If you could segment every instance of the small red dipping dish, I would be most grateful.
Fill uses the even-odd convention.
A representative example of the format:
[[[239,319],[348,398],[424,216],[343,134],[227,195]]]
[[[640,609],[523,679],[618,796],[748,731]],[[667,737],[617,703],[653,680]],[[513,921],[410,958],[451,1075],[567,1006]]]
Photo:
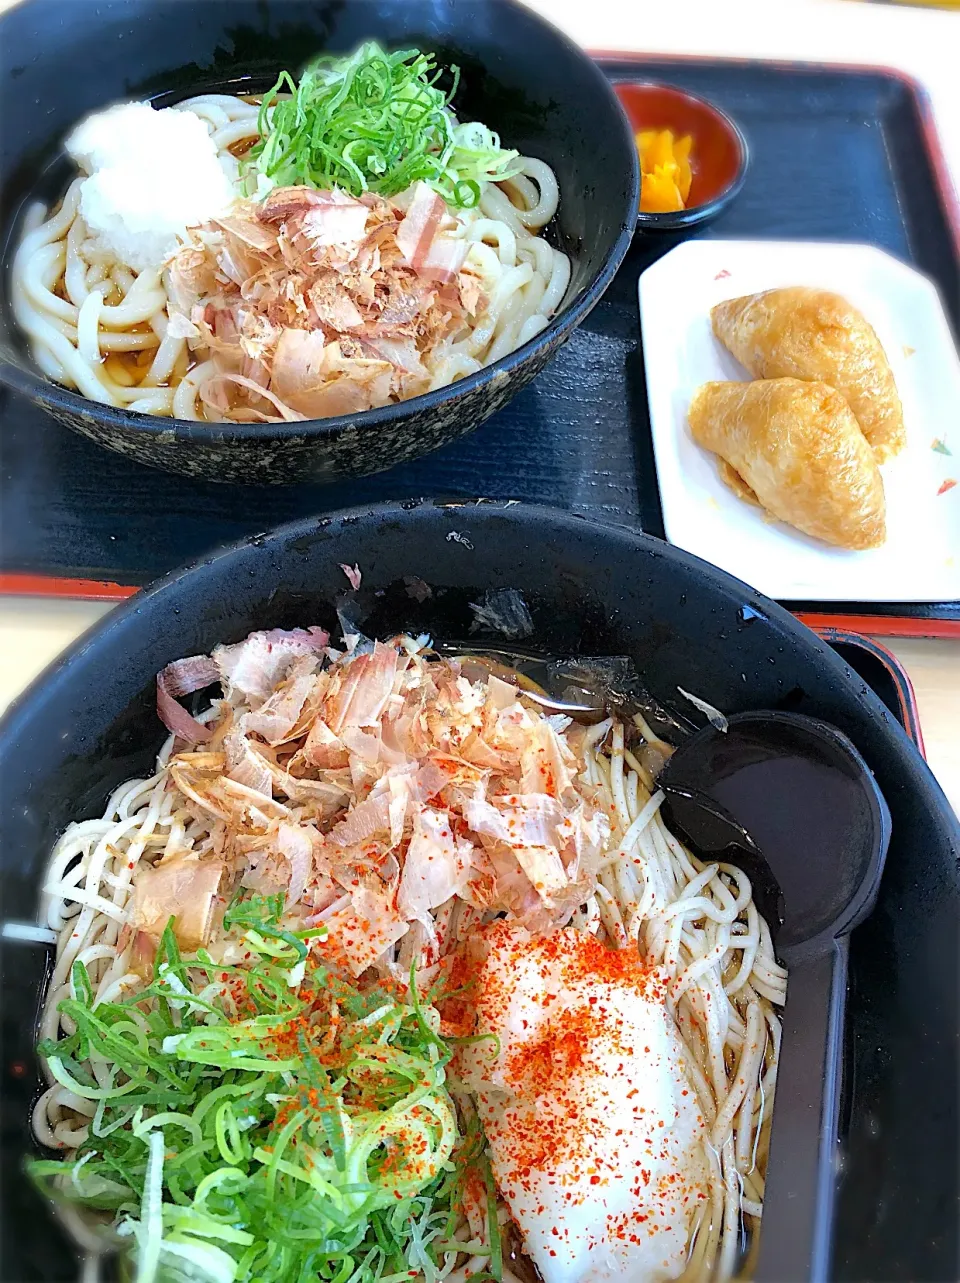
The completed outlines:
[[[676,139],[688,134],[693,138],[691,156],[692,180],[688,199],[684,210],[665,212],[638,211],[637,226],[640,231],[668,231],[688,228],[711,220],[727,207],[742,187],[748,164],[747,144],[740,130],[732,120],[708,101],[675,87],[659,83],[616,82],[614,88],[635,134],[643,130],[672,130]]]

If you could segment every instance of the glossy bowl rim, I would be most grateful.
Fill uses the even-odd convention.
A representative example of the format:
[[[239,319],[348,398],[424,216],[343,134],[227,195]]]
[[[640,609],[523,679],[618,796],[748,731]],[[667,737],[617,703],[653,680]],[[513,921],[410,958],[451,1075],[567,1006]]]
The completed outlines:
[[[619,87],[665,89],[698,104],[719,120],[736,144],[739,152],[739,162],[733,178],[718,194],[709,201],[677,211],[659,212],[641,211],[637,204],[636,231],[682,230],[707,220],[719,213],[738,195],[744,184],[751,160],[750,149],[743,131],[732,117],[708,98],[666,81],[646,79],[637,80],[620,77],[610,82],[615,94]]]
[[[0,754],[4,749],[4,741],[56,677],[115,629],[125,627],[130,618],[140,614],[144,603],[177,591],[186,579],[212,571],[213,566],[227,564],[251,550],[260,557],[298,537],[310,538],[322,532],[347,531],[355,523],[374,520],[405,526],[411,514],[475,509],[507,519],[520,535],[530,531],[572,540],[584,529],[608,538],[609,542],[683,567],[718,590],[735,595],[760,612],[764,621],[789,636],[791,643],[817,651],[816,663],[841,679],[853,701],[879,715],[886,708],[880,698],[819,635],[790,610],[731,573],[636,526],[611,523],[599,517],[535,501],[488,498],[479,494],[451,499],[428,495],[413,499],[389,499],[356,503],[319,514],[307,515],[272,524],[261,533],[225,540],[145,584],[141,589],[120,601],[79,635],[38,672],[0,714]],[[960,834],[960,815],[955,815],[919,747],[898,720],[881,716],[885,734],[901,738],[945,803],[944,813]]]
[[[539,334],[495,362],[455,382],[410,399],[353,414],[269,424],[194,421],[162,417],[121,409],[83,396],[0,356],[0,384],[32,400],[46,411],[90,419],[123,434],[135,430],[166,445],[175,443],[201,447],[304,440],[333,442],[345,432],[375,430],[408,417],[431,412],[490,383],[503,382],[530,359],[568,337],[606,292],[629,249],[634,232],[632,212],[639,205],[640,167],[630,123],[612,83],[591,55],[545,17],[516,0],[507,0],[510,8],[521,11],[575,54],[586,75],[590,75],[620,117],[623,149],[631,175],[619,232],[598,273],[571,302],[562,308]],[[2,31],[7,10],[0,18],[0,37]]]

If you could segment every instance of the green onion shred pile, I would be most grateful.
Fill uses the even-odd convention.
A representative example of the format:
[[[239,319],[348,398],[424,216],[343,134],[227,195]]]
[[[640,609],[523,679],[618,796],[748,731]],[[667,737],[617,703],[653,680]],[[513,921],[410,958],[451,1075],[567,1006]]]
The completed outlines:
[[[390,198],[418,181],[427,182],[450,205],[469,209],[478,203],[483,183],[500,181],[520,173],[519,153],[502,149],[497,134],[478,122],[459,124],[449,107],[459,79],[458,68],[452,68],[453,84],[447,92],[438,85],[441,72],[432,57],[414,49],[389,52],[370,41],[348,57],[322,56],[307,66],[298,84],[286,70],[263,100],[259,118],[260,141],[252,148],[246,163],[250,193],[262,196],[275,186],[306,185],[319,189],[339,188],[357,196],[368,190]]]
[[[279,930],[283,897],[249,897],[232,906],[225,923],[240,932],[255,966],[217,965],[206,951],[182,960],[170,922],[161,940],[151,983],[124,1001],[94,1004],[91,982],[82,962],[72,968],[72,996],[59,1007],[77,1031],[38,1048],[56,1079],[94,1108],[87,1138],[69,1160],[33,1160],[29,1174],[49,1196],[95,1212],[137,1283],[407,1283],[413,1276],[435,1283],[459,1215],[462,1179],[471,1164],[483,1171],[483,1134],[476,1119],[460,1127],[445,1081],[452,1046],[440,1036],[434,993],[418,996],[414,976],[404,998],[381,988],[361,992],[336,972],[308,957],[309,935]],[[491,1264],[474,1281],[500,1279],[501,1252],[493,1199]]]

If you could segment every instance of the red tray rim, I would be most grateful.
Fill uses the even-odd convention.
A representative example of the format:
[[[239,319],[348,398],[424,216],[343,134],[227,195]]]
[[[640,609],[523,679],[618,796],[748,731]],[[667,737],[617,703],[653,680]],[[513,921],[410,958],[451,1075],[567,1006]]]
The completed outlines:
[[[778,69],[841,70],[880,74],[900,81],[910,92],[917,106],[926,149],[932,164],[939,196],[960,259],[960,201],[955,194],[927,91],[917,79],[899,68],[872,64],[700,55],[661,54],[654,51],[626,51],[588,48],[586,52],[597,62],[625,62],[639,64],[651,62],[684,64],[706,62],[736,65],[760,64]],[[801,621],[818,631],[826,629],[858,635],[867,634],[921,638],[960,638],[960,620],[944,620],[871,614],[866,611],[856,614],[833,614],[829,612],[795,612]],[[14,595],[108,601],[120,601],[135,594],[140,587],[81,577],[76,578],[21,572],[0,572],[0,597]]]
[[[824,640],[831,644],[835,643],[855,646],[875,656],[889,672],[896,686],[900,718],[907,734],[916,746],[922,757],[926,760],[926,752],[922,732],[918,702],[913,684],[905,665],[890,649],[874,639],[843,627],[810,624],[811,628]]]
[[[939,639],[960,637],[960,621],[915,618],[862,614],[834,614],[815,612],[793,612],[798,620],[823,635],[832,632],[862,639],[871,635],[878,636]],[[3,572],[0,576],[0,597],[16,596],[113,602],[120,602],[142,590],[139,586],[82,578],[58,577],[27,573]],[[881,648],[886,656],[892,653]]]

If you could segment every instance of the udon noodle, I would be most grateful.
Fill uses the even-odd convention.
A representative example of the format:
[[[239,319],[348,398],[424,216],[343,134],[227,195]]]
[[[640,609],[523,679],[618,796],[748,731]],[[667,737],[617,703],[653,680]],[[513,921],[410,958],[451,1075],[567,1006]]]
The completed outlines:
[[[706,1128],[708,1195],[692,1228],[683,1280],[716,1283],[750,1271],[743,1247],[754,1245],[761,1212],[780,1044],[779,1008],[785,1000],[786,972],[776,961],[768,927],[754,905],[749,878],[733,865],[698,861],[668,830],[659,812],[663,796],[644,762],[670,751],[639,715],[627,736],[623,722],[610,718],[584,732],[582,770],[575,783],[612,817],[593,892],[575,913],[571,924],[619,950],[634,948],[667,976],[667,1009],[680,1032],[689,1076]],[[42,1010],[41,1037],[51,1040],[72,1033],[72,1024],[57,1009],[72,993],[71,968],[80,960],[91,977],[95,1006],[137,992],[143,982],[133,959],[130,925],[133,887],[140,869],[174,853],[209,851],[215,839],[213,821],[201,819],[172,772],[173,734],[162,747],[153,776],[124,783],[112,794],[102,818],[73,823],[54,848],[43,889],[41,923],[57,934],[56,961]],[[386,950],[375,966],[384,977],[403,977],[416,962],[419,981],[428,986],[443,962],[476,928],[479,916],[471,906],[454,896],[432,914],[434,945],[418,927]],[[37,1102],[32,1119],[37,1140],[69,1158],[99,1127],[98,1101],[79,1096],[48,1072],[49,1086]],[[467,1202],[439,1264],[438,1279],[460,1283],[489,1266],[487,1230],[483,1216]],[[497,1219],[514,1250],[501,1270],[506,1283],[532,1277],[513,1232],[507,1207],[500,1201]],[[102,1089],[114,1083],[113,1066],[92,1054],[85,1065]],[[453,1094],[463,1118],[474,1108],[468,1096]],[[210,724],[219,716],[216,706],[199,719]]]
[[[139,272],[105,253],[90,236],[78,208],[82,178],[76,178],[53,210],[34,203],[26,214],[12,272],[12,300],[15,317],[29,339],[32,355],[45,376],[96,401],[132,411],[196,421],[208,417],[201,391],[217,372],[206,351],[170,327],[169,271],[162,263]],[[551,167],[529,156],[521,161],[519,174],[499,184],[486,183],[475,208],[450,210],[457,222],[451,236],[469,243],[465,261],[481,281],[487,304],[477,316],[465,317],[459,331],[422,356],[428,378],[422,390],[442,387],[501,358],[539,333],[563,301],[570,278],[570,260],[539,235],[557,212],[559,187]],[[230,95],[204,94],[177,105],[203,119],[223,163],[229,167],[258,139],[258,104]],[[278,417],[269,410],[259,418]]]

